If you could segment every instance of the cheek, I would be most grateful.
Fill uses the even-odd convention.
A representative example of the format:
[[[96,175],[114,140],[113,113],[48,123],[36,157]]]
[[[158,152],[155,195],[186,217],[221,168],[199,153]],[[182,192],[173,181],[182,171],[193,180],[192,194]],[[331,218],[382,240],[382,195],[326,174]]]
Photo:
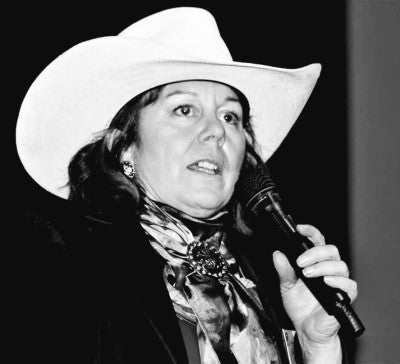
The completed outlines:
[[[137,153],[136,160],[138,166],[138,170],[144,178],[152,178],[152,182],[157,181],[156,176],[164,174],[166,154],[158,147],[156,148],[153,147],[161,145],[159,143],[155,143],[151,144],[149,143],[144,147]]]
[[[166,138],[154,137],[149,140],[145,140],[141,148],[137,151],[136,160],[138,168],[138,177],[155,189],[165,191],[170,189],[175,185],[179,175],[179,162],[182,158],[171,142],[171,138],[167,138],[168,142],[164,139]]]
[[[246,144],[246,140],[244,134],[243,136],[239,136],[234,139],[233,140],[231,146],[231,150],[227,152],[230,159],[230,165],[231,163],[233,173],[237,176],[240,172],[241,166],[242,166],[245,154]]]

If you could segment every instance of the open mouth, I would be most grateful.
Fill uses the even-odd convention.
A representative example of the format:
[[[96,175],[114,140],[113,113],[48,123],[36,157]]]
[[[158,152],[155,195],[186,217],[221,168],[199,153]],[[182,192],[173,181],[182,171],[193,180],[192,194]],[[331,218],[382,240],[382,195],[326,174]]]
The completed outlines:
[[[211,175],[217,175],[221,174],[221,170],[217,163],[207,160],[200,160],[188,166],[187,168],[191,170],[205,173]]]

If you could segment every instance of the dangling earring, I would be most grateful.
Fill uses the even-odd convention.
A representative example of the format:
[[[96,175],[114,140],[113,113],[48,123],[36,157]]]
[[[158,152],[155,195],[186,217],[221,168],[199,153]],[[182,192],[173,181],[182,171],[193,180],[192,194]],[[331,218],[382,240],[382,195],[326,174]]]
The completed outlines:
[[[122,161],[121,164],[123,172],[128,178],[132,180],[135,176],[135,170],[134,166],[131,162],[127,161]]]

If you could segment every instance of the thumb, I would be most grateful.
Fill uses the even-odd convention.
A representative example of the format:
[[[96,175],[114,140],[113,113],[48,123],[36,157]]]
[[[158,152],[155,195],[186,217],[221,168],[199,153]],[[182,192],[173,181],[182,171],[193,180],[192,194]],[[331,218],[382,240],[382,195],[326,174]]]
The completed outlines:
[[[298,278],[297,277],[294,270],[290,264],[287,258],[283,253],[279,251],[275,251],[273,254],[273,262],[276,270],[279,276],[280,280],[281,289],[285,291],[291,289],[296,283]]]

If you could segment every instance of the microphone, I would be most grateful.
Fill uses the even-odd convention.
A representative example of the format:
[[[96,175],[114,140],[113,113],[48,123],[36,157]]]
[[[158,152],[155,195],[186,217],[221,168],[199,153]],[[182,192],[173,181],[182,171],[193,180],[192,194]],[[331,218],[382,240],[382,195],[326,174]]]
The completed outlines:
[[[271,178],[267,168],[264,164],[260,164],[255,167],[245,167],[237,184],[238,192],[242,203],[246,210],[258,217],[269,215],[281,230],[285,238],[282,244],[282,252],[286,255],[296,274],[302,280],[329,315],[335,316],[345,333],[353,337],[358,337],[364,332],[365,328],[355,312],[351,305],[349,296],[342,290],[328,286],[324,281],[322,277],[309,278],[304,276],[301,268],[297,266],[296,261],[299,255],[315,245],[306,237],[297,232],[295,224],[291,216],[285,213],[281,204],[281,198],[275,189],[275,185]]]

